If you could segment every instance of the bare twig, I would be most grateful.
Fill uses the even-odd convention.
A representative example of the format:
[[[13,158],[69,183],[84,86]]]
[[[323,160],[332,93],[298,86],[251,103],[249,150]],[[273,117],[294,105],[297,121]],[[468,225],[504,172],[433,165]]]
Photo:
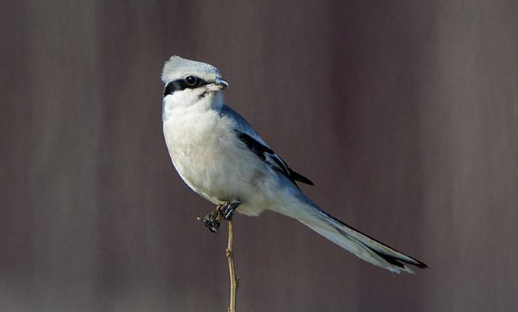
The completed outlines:
[[[221,205],[216,206],[216,211],[202,218],[200,217],[197,218],[198,220],[203,222],[206,227],[208,227],[211,232],[216,233],[219,228],[221,220],[224,218],[228,220],[228,245],[226,249],[226,256],[228,261],[230,281],[230,303],[228,308],[228,312],[236,312],[236,296],[239,280],[239,278],[236,278],[233,255],[233,249],[234,239],[233,228],[232,213],[235,209],[240,203],[238,202],[234,202],[233,207],[228,207]],[[233,208],[230,212],[225,218],[221,210],[225,208]]]
[[[238,278],[236,278],[234,265],[233,254],[233,245],[234,241],[233,232],[233,223],[232,219],[228,219],[228,246],[226,250],[226,255],[228,262],[229,267],[230,285],[230,302],[228,310],[230,312],[236,312],[236,296],[238,285]]]

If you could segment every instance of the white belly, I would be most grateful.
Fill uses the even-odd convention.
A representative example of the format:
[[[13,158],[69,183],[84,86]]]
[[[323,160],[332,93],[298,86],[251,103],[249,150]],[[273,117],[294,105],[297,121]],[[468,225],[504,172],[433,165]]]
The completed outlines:
[[[169,152],[174,165],[180,176],[190,188],[208,200],[216,204],[238,200],[243,203],[236,211],[249,215],[257,215],[274,204],[275,197],[272,192],[279,188],[275,179],[265,177],[264,170],[264,165],[257,156],[246,150],[235,134],[232,126],[228,124],[231,120],[219,117],[216,112],[211,110],[199,112],[177,112],[182,114],[180,119],[173,113],[164,123],[164,134]]]

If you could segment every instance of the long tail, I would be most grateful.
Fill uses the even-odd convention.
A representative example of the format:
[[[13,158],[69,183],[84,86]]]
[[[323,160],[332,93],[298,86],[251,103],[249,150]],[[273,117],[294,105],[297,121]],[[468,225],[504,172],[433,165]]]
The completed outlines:
[[[386,269],[395,273],[406,272],[411,274],[415,273],[407,265],[412,265],[422,269],[429,268],[426,264],[410,256],[400,252],[366,235],[328,214],[308,199],[304,197],[303,202],[304,207],[300,207],[296,213],[286,213],[287,211],[280,212],[298,220],[321,235],[345,249],[362,259],[372,264]]]

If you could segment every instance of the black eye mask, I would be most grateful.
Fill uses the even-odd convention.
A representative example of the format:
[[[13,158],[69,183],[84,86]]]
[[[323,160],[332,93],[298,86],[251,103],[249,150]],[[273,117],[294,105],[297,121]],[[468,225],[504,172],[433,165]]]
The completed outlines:
[[[184,79],[181,79],[175,80],[167,84],[164,91],[164,97],[168,95],[172,94],[176,91],[181,91],[185,89],[194,89],[208,84],[208,82],[198,77],[193,76],[189,76]]]

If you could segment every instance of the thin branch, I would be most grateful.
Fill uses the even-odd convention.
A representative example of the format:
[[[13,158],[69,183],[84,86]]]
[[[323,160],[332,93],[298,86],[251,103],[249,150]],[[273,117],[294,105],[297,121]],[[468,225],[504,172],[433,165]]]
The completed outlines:
[[[228,219],[228,246],[226,250],[226,255],[228,262],[229,268],[230,286],[230,302],[228,310],[230,312],[236,312],[236,296],[238,285],[238,278],[236,278],[234,265],[233,254],[233,246],[234,242],[233,231],[233,223],[232,219]]]

